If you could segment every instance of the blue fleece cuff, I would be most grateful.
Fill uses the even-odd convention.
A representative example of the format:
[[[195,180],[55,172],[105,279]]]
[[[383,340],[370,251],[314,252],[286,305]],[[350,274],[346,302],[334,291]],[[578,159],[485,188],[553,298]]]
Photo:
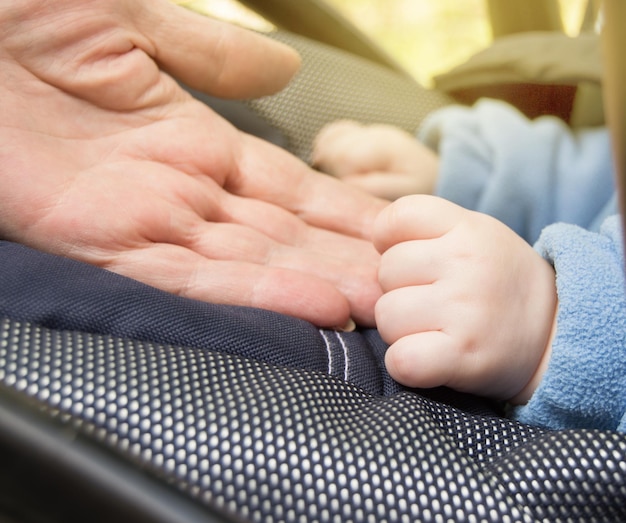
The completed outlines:
[[[593,233],[572,225],[556,224],[546,228],[535,248],[555,266],[559,306],[557,329],[548,368],[539,387],[526,405],[513,410],[513,417],[522,422],[556,429],[571,428],[594,428],[626,431],[626,289],[620,220],[618,215],[606,219],[599,233]]]

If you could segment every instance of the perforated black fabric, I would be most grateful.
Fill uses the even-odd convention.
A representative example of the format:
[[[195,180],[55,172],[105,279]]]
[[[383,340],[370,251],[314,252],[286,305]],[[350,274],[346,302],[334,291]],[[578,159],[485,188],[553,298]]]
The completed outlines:
[[[6,319],[0,323],[0,382],[39,400],[51,414],[61,418],[205,503],[228,509],[252,521],[619,521],[626,517],[626,436],[612,433],[576,431],[545,432],[495,417],[473,415],[407,391],[387,397],[369,394],[346,381],[323,373],[270,365],[234,355],[77,332],[48,330],[28,323]]]
[[[269,35],[295,48],[302,55],[302,67],[298,74],[286,89],[275,95],[250,101],[249,106],[283,134],[288,142],[287,148],[305,161],[309,160],[313,139],[323,125],[333,120],[347,118],[366,123],[390,123],[411,132],[415,131],[425,116],[434,110],[451,103],[451,99],[443,93],[427,89],[408,77],[348,53],[284,31],[277,31]]]

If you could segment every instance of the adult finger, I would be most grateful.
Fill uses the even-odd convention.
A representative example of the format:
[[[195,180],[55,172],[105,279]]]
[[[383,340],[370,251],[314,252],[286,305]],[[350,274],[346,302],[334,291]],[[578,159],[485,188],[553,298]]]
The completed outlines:
[[[439,238],[451,230],[462,218],[464,213],[470,212],[449,201],[430,195],[410,195],[402,198],[393,203],[380,213],[374,225],[373,240],[376,247],[381,253],[398,243],[410,240],[418,240]]]
[[[232,222],[245,225],[257,231],[279,243],[321,253],[330,258],[342,260],[355,264],[367,264],[378,267],[380,256],[369,241],[344,235],[334,231],[321,228],[310,225],[294,214],[276,205],[260,200],[240,197],[225,193],[221,196],[223,203],[223,219]]]
[[[352,316],[357,323],[370,326],[374,324],[374,306],[381,294],[380,287],[376,278],[376,264],[368,260],[366,255],[364,260],[357,257],[361,251],[367,255],[371,251],[363,249],[355,251],[354,257],[348,258],[344,255],[335,256],[332,251],[324,249],[317,250],[306,245],[291,245],[277,242],[253,229],[238,224],[226,223],[207,223],[196,228],[194,235],[196,239],[190,246],[194,251],[208,259],[251,263],[257,265],[292,270],[302,274],[310,275],[312,280],[322,280],[330,284],[346,297],[350,305]],[[351,246],[345,242],[358,241],[351,238],[344,238],[343,246],[346,250]]]
[[[298,70],[301,61],[296,51],[285,45],[248,30],[201,15],[165,0],[149,3],[136,12],[135,24],[154,46],[154,58],[162,68],[179,80],[193,88],[222,98],[237,98],[256,97],[271,94],[283,88]]]
[[[376,171],[365,174],[347,176],[343,178],[344,182],[359,188],[375,196],[389,200],[395,200],[404,196],[421,193],[424,185],[421,181],[417,173],[410,173],[376,172]]]
[[[350,316],[350,307],[346,298],[327,281],[297,271],[242,262],[217,260],[210,260],[186,248],[169,244],[153,244],[143,249],[119,253],[108,269],[165,291],[189,298],[216,303],[257,307],[301,318],[320,326],[340,327],[348,323]]]
[[[242,135],[242,155],[240,159],[238,173],[231,175],[223,188],[232,193],[269,202],[288,210],[311,225],[348,235],[371,240],[372,226],[380,211],[389,203],[343,183],[338,180],[315,171],[301,161],[276,147],[255,137]]]

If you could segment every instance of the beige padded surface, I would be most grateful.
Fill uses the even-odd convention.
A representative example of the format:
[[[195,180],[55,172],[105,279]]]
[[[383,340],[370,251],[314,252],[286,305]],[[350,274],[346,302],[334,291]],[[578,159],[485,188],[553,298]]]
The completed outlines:
[[[590,33],[573,38],[561,33],[551,32],[530,32],[503,37],[450,71],[435,77],[435,85],[440,89],[447,92],[472,87],[502,83],[528,83],[574,85],[584,82],[600,84],[602,79],[602,60],[598,35]]]

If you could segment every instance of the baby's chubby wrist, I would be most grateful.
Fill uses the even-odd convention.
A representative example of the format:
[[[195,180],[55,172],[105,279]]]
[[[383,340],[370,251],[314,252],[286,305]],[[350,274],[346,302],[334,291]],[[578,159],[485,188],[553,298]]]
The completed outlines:
[[[509,403],[513,405],[525,405],[530,399],[541,382],[548,368],[552,352],[552,345],[556,335],[558,319],[558,302],[556,303],[552,323],[552,327],[544,350],[538,366],[536,370],[529,381],[519,393],[509,399]]]

